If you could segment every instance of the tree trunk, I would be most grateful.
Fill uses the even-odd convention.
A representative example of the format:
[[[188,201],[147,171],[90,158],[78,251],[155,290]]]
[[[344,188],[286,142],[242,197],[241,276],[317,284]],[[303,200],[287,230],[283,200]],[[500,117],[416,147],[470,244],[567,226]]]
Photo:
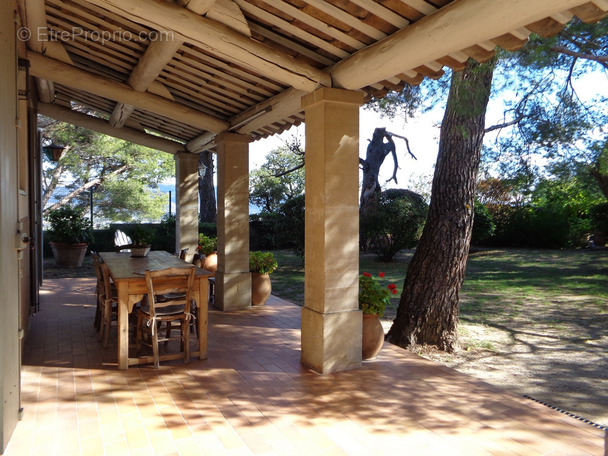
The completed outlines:
[[[451,353],[458,348],[457,328],[459,305],[459,292],[463,281],[472,231],[474,195],[484,133],[485,117],[495,63],[480,64],[470,61],[462,72],[453,73],[448,101],[442,124],[438,156],[432,187],[432,196],[426,224],[418,246],[409,266],[395,320],[387,336],[387,340],[402,347],[414,347],[418,345],[431,345]]]
[[[360,212],[362,213],[373,208],[375,204],[378,200],[382,190],[378,178],[380,169],[387,155],[391,153],[395,161],[396,167],[396,159],[395,144],[390,135],[386,132],[385,128],[376,128],[372,138],[367,148],[365,160],[360,159],[360,163],[363,171],[360,201]],[[384,142],[385,137],[388,142]]]
[[[596,180],[600,189],[606,198],[608,199],[608,175],[601,172],[600,169],[599,158],[597,163],[595,163],[590,169],[591,174]]]
[[[199,173],[199,188],[200,210],[199,218],[201,222],[215,223],[217,219],[217,212],[216,199],[213,175],[214,175],[214,166],[212,153],[208,151],[202,151],[199,156],[199,169],[203,169],[204,172]]]

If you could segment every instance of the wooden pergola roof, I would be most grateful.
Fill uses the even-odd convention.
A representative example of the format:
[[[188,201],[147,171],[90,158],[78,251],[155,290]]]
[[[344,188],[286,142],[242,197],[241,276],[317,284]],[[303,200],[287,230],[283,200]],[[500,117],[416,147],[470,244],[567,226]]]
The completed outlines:
[[[445,67],[461,70],[469,57],[483,62],[491,58],[497,46],[513,51],[524,45],[532,32],[544,36],[555,34],[575,15],[587,23],[603,18],[608,10],[608,0],[263,0],[19,0],[22,25],[30,31],[28,59],[30,74],[37,78],[40,113],[173,153],[183,149],[195,153],[212,147],[215,135],[227,131],[250,135],[253,140],[279,133],[305,120],[299,101],[303,95],[323,86],[365,91],[367,98],[403,88],[405,84],[419,84],[425,77],[439,78]]]

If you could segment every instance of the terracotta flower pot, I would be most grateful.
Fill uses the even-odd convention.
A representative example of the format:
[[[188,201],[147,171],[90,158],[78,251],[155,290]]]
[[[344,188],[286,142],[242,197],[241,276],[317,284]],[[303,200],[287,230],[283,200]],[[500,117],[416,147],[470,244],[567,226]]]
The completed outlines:
[[[61,267],[72,268],[81,267],[88,245],[87,243],[69,244],[50,242],[50,245],[57,265]]]
[[[362,337],[362,359],[371,359],[376,357],[384,342],[384,331],[378,315],[363,314]]]
[[[252,305],[261,305],[265,304],[271,293],[272,289],[269,274],[251,273],[252,279]]]
[[[146,244],[148,245],[134,245],[130,248],[132,257],[142,258],[147,256],[151,249],[151,244]]]
[[[215,253],[208,254],[204,256],[201,260],[201,265],[202,269],[209,271],[214,274],[217,270],[217,266],[218,260],[217,253],[213,252]]]

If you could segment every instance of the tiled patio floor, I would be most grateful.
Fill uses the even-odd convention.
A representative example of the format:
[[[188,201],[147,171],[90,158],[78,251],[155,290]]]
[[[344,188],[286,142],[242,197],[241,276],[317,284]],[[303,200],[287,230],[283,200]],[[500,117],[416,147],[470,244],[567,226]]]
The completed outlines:
[[[31,319],[30,334],[25,347],[22,386],[24,414],[4,454],[12,456],[83,455],[352,455],[604,455],[604,432],[533,402],[496,389],[480,381],[386,344],[376,360],[365,362],[362,369],[320,376],[302,367],[299,361],[300,308],[275,297],[264,307],[238,312],[210,311],[209,359],[185,365],[178,361],[157,371],[147,365],[122,372],[115,369],[116,347],[101,348],[92,325],[94,313],[93,279],[60,279],[44,282],[41,311]]]

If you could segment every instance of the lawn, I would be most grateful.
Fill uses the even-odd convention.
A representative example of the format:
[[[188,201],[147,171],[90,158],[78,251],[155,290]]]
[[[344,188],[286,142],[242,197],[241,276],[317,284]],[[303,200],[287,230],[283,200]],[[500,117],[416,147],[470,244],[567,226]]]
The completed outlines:
[[[608,294],[608,274],[607,253],[599,251],[575,250],[516,250],[494,249],[476,251],[469,256],[466,275],[461,294],[461,321],[471,323],[487,324],[493,321],[525,315],[529,303],[539,301],[549,310],[553,303],[566,299],[576,302],[575,308],[598,312],[603,314],[607,312],[606,301]],[[273,294],[300,305],[304,303],[304,260],[288,251],[274,251],[280,268],[272,274]],[[385,272],[383,282],[396,284],[399,292],[392,299],[386,315],[392,315],[397,308],[407,268],[412,255],[412,251],[403,251],[390,263],[380,262],[374,254],[360,254],[359,272],[369,272],[374,275]]]

